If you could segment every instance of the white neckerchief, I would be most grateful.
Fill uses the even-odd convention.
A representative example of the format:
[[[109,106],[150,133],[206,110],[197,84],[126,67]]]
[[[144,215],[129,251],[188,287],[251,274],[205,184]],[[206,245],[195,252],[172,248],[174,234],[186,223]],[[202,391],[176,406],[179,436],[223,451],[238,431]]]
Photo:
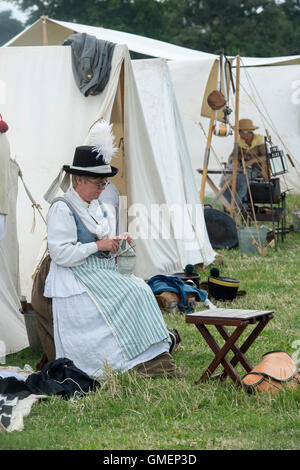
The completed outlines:
[[[90,203],[83,200],[75,190],[71,186],[67,191],[64,196],[67,200],[72,206],[75,210],[79,217],[86,227],[92,234],[96,235],[98,239],[102,239],[108,237],[110,233],[110,228],[109,223],[107,217],[105,217],[98,200],[94,200]]]

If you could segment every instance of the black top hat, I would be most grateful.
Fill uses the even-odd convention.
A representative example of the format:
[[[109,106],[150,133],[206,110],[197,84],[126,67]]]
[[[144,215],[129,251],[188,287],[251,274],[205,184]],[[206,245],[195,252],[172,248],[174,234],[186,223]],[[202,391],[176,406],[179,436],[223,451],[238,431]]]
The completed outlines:
[[[90,146],[80,146],[75,149],[74,159],[73,157],[73,163],[71,166],[67,165],[63,166],[64,171],[71,174],[78,175],[98,177],[114,177],[118,172],[118,168],[111,166],[104,161],[103,155],[99,155],[99,152],[94,147]]]

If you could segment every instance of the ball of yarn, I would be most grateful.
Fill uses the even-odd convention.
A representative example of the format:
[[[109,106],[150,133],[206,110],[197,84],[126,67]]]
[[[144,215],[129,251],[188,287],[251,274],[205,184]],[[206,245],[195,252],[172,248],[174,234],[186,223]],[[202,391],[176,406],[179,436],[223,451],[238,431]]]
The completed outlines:
[[[187,264],[184,269],[184,271],[186,274],[190,274],[194,272],[194,265],[190,264]]]
[[[211,276],[217,278],[219,277],[220,273],[218,268],[217,267],[213,267],[212,269],[211,267],[210,274]]]

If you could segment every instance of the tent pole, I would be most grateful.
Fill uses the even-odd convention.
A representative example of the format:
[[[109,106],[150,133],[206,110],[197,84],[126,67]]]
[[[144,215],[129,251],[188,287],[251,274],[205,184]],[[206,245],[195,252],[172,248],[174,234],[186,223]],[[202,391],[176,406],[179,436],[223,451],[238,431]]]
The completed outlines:
[[[239,100],[240,78],[240,57],[238,54],[237,58],[236,71],[236,90],[235,113],[235,117],[234,140],[233,162],[232,183],[231,206],[230,215],[233,219],[234,213],[234,209],[236,190],[236,181],[237,175],[238,157],[239,147],[238,143],[239,133]]]
[[[122,122],[123,138],[124,136],[124,122],[125,108],[124,110],[125,102],[125,68],[124,59],[121,68],[120,76],[121,84],[121,94],[122,112]]]
[[[42,22],[43,40],[43,45],[46,46],[48,45],[47,26],[47,23],[48,17],[49,16],[43,15],[41,17]]]
[[[213,125],[215,120],[216,110],[212,110],[212,112],[209,126],[209,130],[207,138],[207,142],[205,152],[203,169],[202,176],[200,194],[200,201],[202,205],[204,201],[205,185],[206,183],[208,166],[209,158],[211,144],[213,129]]]

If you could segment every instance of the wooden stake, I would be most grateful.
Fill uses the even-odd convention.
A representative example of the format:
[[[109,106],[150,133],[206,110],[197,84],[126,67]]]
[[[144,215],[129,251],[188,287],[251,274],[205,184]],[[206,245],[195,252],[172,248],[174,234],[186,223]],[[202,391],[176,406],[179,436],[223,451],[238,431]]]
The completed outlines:
[[[212,110],[211,118],[210,121],[206,147],[205,152],[203,169],[202,176],[200,194],[200,201],[202,205],[204,201],[205,186],[207,177],[207,175],[208,166],[210,151],[211,144],[213,129],[213,127],[215,119],[216,111]]]
[[[233,162],[232,179],[232,183],[231,206],[230,215],[233,219],[234,214],[234,210],[236,190],[236,182],[237,174],[238,160],[239,144],[238,146],[239,132],[239,105],[240,71],[240,56],[237,56],[236,75],[236,89],[235,112],[235,117],[234,140]]]

